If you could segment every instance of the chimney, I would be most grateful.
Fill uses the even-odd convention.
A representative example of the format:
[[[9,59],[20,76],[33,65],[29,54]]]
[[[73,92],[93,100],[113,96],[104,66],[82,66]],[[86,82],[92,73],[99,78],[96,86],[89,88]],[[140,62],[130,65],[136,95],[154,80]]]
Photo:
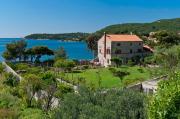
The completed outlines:
[[[106,40],[107,36],[106,32],[104,32],[104,56],[106,59],[106,42],[107,38]]]
[[[132,31],[131,33],[130,31],[130,35],[133,35]]]

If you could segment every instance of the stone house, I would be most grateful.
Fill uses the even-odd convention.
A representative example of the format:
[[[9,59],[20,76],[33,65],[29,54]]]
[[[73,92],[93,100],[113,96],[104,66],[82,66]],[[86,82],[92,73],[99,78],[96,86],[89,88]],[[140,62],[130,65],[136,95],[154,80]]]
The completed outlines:
[[[114,58],[121,58],[125,64],[128,60],[129,60],[135,57],[139,57],[142,58],[153,52],[153,51],[150,47],[143,45],[143,40],[141,40],[138,36],[134,35],[120,35],[108,34],[104,33],[104,35],[99,39],[98,44],[98,55],[99,63],[103,66],[107,67],[111,65],[112,65],[111,59]]]

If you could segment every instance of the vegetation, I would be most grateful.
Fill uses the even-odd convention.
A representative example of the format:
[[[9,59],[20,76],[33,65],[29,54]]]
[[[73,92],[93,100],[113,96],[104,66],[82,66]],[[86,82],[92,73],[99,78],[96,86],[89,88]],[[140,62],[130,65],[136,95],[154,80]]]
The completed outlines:
[[[66,51],[61,47],[55,52],[44,46],[39,46],[28,48],[26,42],[22,40],[8,44],[4,53],[3,56],[7,61],[8,65],[12,67],[16,72],[22,76],[22,81],[20,81],[12,74],[4,71],[4,66],[0,63],[0,118],[6,118],[15,119],[20,118],[31,119],[37,119],[41,118],[46,119],[57,118],[64,119],[110,119],[144,119],[148,118],[153,119],[176,119],[180,118],[179,104],[180,102],[180,48],[180,39],[177,33],[179,28],[179,19],[172,20],[162,20],[147,24],[125,24],[108,27],[104,30],[110,30],[110,33],[127,33],[131,31],[139,35],[144,35],[149,39],[144,39],[146,44],[154,44],[154,52],[151,56],[141,59],[139,57],[135,57],[124,66],[120,58],[113,58],[112,61],[116,66],[112,66],[108,68],[104,68],[99,66],[87,65],[83,65],[67,58]],[[151,95],[145,95],[141,92],[137,92],[126,89],[127,86],[147,80],[153,77],[162,76],[166,75],[168,80],[164,80],[160,82],[156,93]],[[97,44],[98,35],[103,31],[99,31],[89,37],[88,43],[89,48],[95,52],[97,52]],[[45,55],[54,55],[54,59],[41,62],[40,58]],[[157,31],[149,36],[146,35],[151,31]],[[40,36],[45,38],[46,36],[41,35]],[[47,65],[41,65],[47,63]],[[77,89],[74,90],[75,86]],[[149,40],[150,38],[154,40]]]
[[[178,33],[180,30],[180,18],[175,18],[177,19],[168,19],[160,20],[150,23],[130,23],[122,24],[112,25],[104,28],[96,32],[96,34],[101,34],[102,36],[104,32],[111,34],[130,34],[131,32],[138,35],[143,36],[148,36],[150,32],[154,32],[162,30],[165,30]]]
[[[83,118],[92,119],[123,119],[146,119],[146,111],[145,113],[146,108],[145,103],[146,103],[146,99],[144,95],[140,93],[126,90],[110,90],[104,93],[100,91],[93,91],[87,88],[84,88],[80,89],[79,94],[68,94],[65,98],[62,104],[56,112],[55,114],[55,118],[60,119],[79,119]]]
[[[164,81],[159,84],[159,86],[156,96],[155,94],[150,102],[149,107],[149,118],[154,119],[176,119],[180,118],[180,112],[179,114],[180,107],[179,109],[180,95],[180,73],[176,73],[170,80]]]
[[[47,39],[58,40],[62,40],[67,41],[65,40],[70,41],[68,40],[75,41],[82,41],[86,39],[86,37],[90,34],[86,33],[82,33],[79,32],[75,33],[70,33],[56,34],[32,34],[25,37],[27,39]]]
[[[117,68],[113,68],[107,69],[109,68],[93,69],[89,69],[83,70],[78,71],[74,70],[73,73],[67,73],[63,74],[61,73],[60,72],[59,77],[65,80],[74,84],[84,84],[88,86],[91,86],[97,88],[99,87],[99,76],[101,79],[101,88],[111,88],[115,87],[117,88],[122,86],[122,85],[126,86],[133,83],[137,83],[137,82],[146,80],[150,78],[150,73],[147,68],[143,68],[136,66],[131,67],[123,66],[124,67]],[[115,75],[120,73],[117,72],[128,72],[128,74],[124,76],[122,82],[121,81],[119,78],[119,75]],[[139,69],[142,69],[143,71],[144,72],[140,72]],[[116,70],[115,71],[113,74],[112,69]]]
[[[55,58],[56,60],[61,59],[66,59],[67,58],[67,54],[64,48],[62,47],[61,47],[54,52]]]
[[[34,62],[40,62],[40,58],[44,55],[48,55],[49,56],[54,55],[54,51],[50,50],[48,47],[44,46],[35,46],[31,48],[27,48],[27,43],[23,40],[19,40],[21,41],[18,41],[7,44],[6,49],[7,50],[3,53],[3,57],[8,61],[16,61],[18,58],[20,63],[20,61],[29,61],[33,63]]]

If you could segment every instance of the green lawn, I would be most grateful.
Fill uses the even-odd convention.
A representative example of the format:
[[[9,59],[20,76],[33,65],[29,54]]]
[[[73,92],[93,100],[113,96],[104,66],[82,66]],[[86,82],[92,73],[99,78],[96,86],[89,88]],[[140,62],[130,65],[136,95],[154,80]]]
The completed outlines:
[[[129,75],[125,76],[122,82],[121,81],[118,77],[115,77],[111,71],[110,72],[109,68],[93,69],[89,69],[81,71],[78,73],[70,73],[66,74],[66,80],[70,81],[71,82],[77,83],[78,81],[78,77],[84,77],[86,81],[86,85],[95,85],[93,86],[98,87],[99,85],[99,80],[97,72],[99,71],[100,76],[102,80],[101,81],[101,87],[105,88],[120,87],[123,85],[124,86],[126,86],[130,84],[136,83],[141,81],[146,80],[150,78],[150,74],[148,70],[149,69],[144,68],[140,68],[139,66],[128,67],[124,66],[125,67],[117,68],[115,69],[120,70],[126,71],[130,73]],[[141,69],[143,70],[138,70]]]

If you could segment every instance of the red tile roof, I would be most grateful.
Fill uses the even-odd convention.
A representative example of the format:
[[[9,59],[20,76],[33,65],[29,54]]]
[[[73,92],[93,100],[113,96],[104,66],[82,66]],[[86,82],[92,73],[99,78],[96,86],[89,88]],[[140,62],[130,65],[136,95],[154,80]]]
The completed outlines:
[[[108,34],[106,35],[107,39],[107,40],[116,41],[143,41],[136,35],[116,35]]]

